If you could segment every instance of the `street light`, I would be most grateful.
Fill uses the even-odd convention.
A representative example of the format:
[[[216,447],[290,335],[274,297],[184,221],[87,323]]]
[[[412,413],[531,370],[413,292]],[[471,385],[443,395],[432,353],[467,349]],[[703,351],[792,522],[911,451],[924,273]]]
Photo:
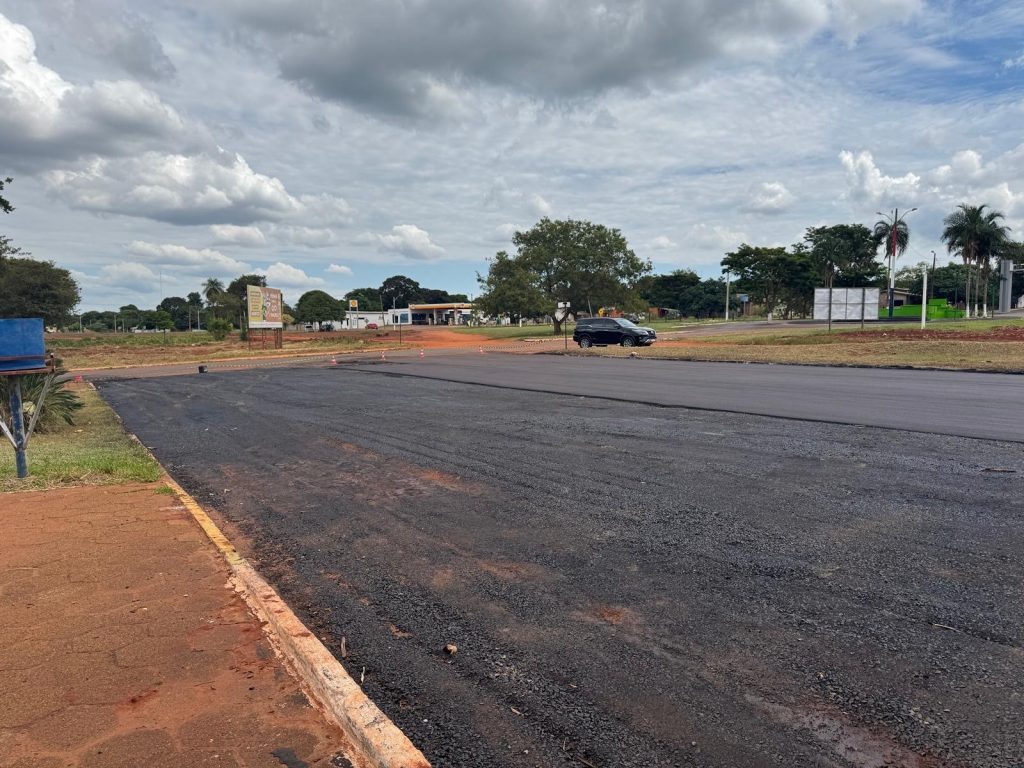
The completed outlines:
[[[890,229],[889,268],[888,307],[888,319],[892,319],[894,312],[895,267],[898,227],[908,214],[915,212],[919,208],[915,207],[900,216],[898,209],[895,209],[891,215],[880,212],[875,213],[889,221]]]

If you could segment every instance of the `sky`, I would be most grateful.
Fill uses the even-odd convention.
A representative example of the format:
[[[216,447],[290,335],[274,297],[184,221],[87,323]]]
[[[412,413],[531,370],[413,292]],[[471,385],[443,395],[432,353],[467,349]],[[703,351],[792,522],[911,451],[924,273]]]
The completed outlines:
[[[259,271],[293,303],[305,290],[323,289],[336,296],[402,273],[429,287],[473,295],[494,252],[513,249],[510,237],[546,216],[588,220],[621,230],[636,253],[662,272],[685,267],[715,277],[723,255],[741,244],[787,245],[800,240],[807,226],[876,222],[878,211],[909,210],[910,246],[900,264],[945,259],[941,219],[960,203],[986,204],[1004,213],[1017,238],[1024,235],[1024,0],[405,0],[0,0],[0,177],[15,177],[4,193],[17,209],[0,220],[0,230],[26,251],[70,269],[82,287],[82,310],[156,305],[162,297],[197,291],[205,279]]]

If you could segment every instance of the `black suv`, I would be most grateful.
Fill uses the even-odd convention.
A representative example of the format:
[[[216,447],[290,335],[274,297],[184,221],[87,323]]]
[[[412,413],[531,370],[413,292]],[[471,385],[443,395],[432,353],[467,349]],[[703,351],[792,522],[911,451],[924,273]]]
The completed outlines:
[[[653,343],[656,339],[656,334],[653,329],[646,327],[641,327],[628,320],[621,318],[607,318],[598,317],[581,319],[577,322],[573,335],[573,340],[582,348],[589,348],[593,346],[606,346],[612,344],[619,344],[624,347],[647,346]]]

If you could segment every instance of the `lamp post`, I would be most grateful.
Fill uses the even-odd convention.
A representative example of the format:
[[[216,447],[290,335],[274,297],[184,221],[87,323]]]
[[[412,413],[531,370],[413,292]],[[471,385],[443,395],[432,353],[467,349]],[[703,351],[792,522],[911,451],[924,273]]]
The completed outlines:
[[[932,250],[933,262],[930,276],[931,280],[931,290],[932,298],[934,298],[935,288],[934,273],[936,269],[937,258],[935,250]]]
[[[890,227],[888,250],[889,255],[888,314],[888,319],[892,319],[894,311],[895,267],[899,224],[904,220],[906,216],[919,209],[915,207],[905,212],[901,217],[897,207],[891,215],[880,212],[875,212],[880,216],[889,221]]]

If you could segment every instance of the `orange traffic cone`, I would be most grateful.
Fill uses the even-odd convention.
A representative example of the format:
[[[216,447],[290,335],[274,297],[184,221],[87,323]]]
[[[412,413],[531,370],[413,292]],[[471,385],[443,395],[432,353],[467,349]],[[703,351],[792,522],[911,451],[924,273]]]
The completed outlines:
[[[479,347],[479,354],[483,355],[484,353],[484,351],[482,347],[483,346]]]
[[[381,350],[381,354],[380,359],[382,360],[386,360],[385,354],[385,350]]]
[[[337,365],[336,355],[332,354],[331,363],[333,365]]]
[[[424,350],[422,349],[420,349],[419,353],[419,357],[422,358],[426,355],[424,355]]]

